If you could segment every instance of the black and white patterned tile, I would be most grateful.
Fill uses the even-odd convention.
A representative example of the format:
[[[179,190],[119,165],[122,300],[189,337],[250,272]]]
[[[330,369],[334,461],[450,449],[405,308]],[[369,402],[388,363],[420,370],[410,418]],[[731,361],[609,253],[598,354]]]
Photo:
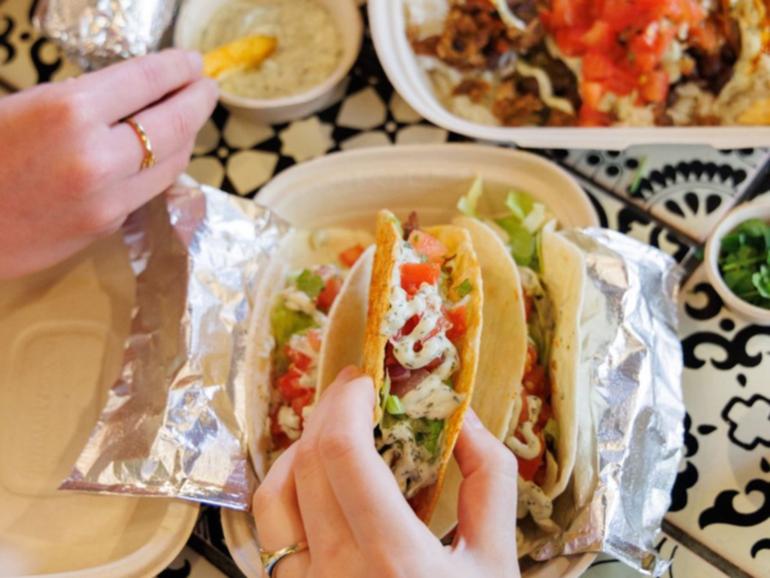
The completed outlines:
[[[27,0],[7,0],[0,3],[0,80],[17,90],[30,87],[42,82],[60,80],[79,73],[78,68],[64,59],[60,51],[54,44],[38,35],[31,23],[33,1]]]
[[[686,453],[673,494],[673,502],[667,520],[734,565],[755,576],[770,576],[770,374],[767,369],[770,358],[770,326],[751,325],[737,317],[725,308],[701,269],[695,273],[683,289],[681,303],[681,329],[685,365],[683,388],[688,415],[686,422]]]
[[[664,223],[675,228],[692,239],[703,241],[728,210],[743,196],[753,179],[770,157],[770,152],[765,149],[748,149],[720,151],[707,146],[676,147],[668,146],[639,146],[622,152],[612,151],[551,150],[552,157],[606,189],[638,206]]]

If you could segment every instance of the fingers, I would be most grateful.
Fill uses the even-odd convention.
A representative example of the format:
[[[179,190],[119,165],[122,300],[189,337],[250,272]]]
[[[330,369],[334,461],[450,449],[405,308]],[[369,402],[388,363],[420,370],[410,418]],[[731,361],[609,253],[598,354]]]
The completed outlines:
[[[420,523],[399,490],[393,475],[374,447],[372,419],[375,396],[371,378],[364,376],[348,381],[349,371],[335,381],[326,392],[312,415],[305,434],[315,438],[322,464],[334,494],[360,548],[364,549],[383,546],[410,551],[432,537],[426,527]]]
[[[326,476],[321,459],[318,444],[320,437],[316,432],[306,430],[298,443],[297,456],[294,475],[299,505],[306,533],[314,558],[328,560],[345,549],[343,545],[353,546],[355,543],[346,519]],[[319,421],[314,424],[319,427]]]
[[[272,467],[265,480],[256,491],[253,500],[253,510],[260,548],[264,551],[274,551],[306,540],[296,494],[293,471],[297,444],[294,444],[282,454]],[[306,576],[309,565],[309,555],[306,551],[289,556],[280,562],[280,577],[285,578]]]
[[[166,100],[134,116],[135,120],[144,128],[151,142],[157,162],[162,162],[193,142],[198,131],[210,116],[217,102],[218,90],[216,82],[210,79],[200,79],[187,86]],[[124,122],[116,125],[108,131],[109,147],[119,159],[120,167],[117,172],[120,178],[125,178],[139,171],[145,152],[140,140],[131,126]]]
[[[93,114],[109,125],[129,116],[151,105],[168,94],[175,91],[200,78],[202,74],[202,57],[197,53],[174,49],[126,61],[87,75],[78,80],[80,84],[79,88],[84,94],[89,95]]]
[[[461,485],[458,508],[458,534],[474,550],[487,552],[495,556],[511,557],[516,560],[515,540],[517,505],[517,462],[512,453],[484,427],[471,408],[466,415],[461,433],[455,448],[454,453],[464,479]]]
[[[123,217],[123,218],[171,186],[184,171],[189,161],[192,148],[192,143],[187,148],[174,154],[170,158],[151,168],[140,172],[112,188],[100,202],[109,210],[116,212],[115,218]]]

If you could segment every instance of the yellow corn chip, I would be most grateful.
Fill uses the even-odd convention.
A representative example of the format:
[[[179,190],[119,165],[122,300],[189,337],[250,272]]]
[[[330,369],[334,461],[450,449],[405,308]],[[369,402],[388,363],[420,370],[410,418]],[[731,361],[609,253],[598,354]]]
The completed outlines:
[[[242,38],[214,49],[204,55],[204,72],[208,77],[219,78],[223,73],[235,70],[241,70],[259,67],[264,60],[272,54],[276,47],[277,41],[275,37],[257,35]]]

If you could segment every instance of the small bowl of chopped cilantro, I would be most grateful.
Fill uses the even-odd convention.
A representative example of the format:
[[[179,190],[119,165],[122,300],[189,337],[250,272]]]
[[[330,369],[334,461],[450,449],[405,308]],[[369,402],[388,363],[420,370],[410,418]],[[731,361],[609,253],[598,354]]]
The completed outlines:
[[[726,306],[746,319],[763,324],[770,324],[770,195],[765,195],[750,203],[734,209],[719,225],[707,243],[705,256],[707,273],[712,284],[721,297]]]

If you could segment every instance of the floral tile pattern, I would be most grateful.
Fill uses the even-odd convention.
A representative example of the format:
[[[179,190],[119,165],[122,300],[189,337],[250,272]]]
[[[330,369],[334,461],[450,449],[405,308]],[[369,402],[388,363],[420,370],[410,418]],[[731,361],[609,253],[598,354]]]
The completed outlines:
[[[681,332],[685,357],[684,392],[688,408],[686,447],[666,524],[682,543],[666,535],[658,545],[664,556],[674,559],[667,578],[716,578],[726,576],[770,576],[770,328],[746,325],[726,310],[698,268],[700,245],[727,210],[746,196],[770,190],[767,170],[770,151],[763,149],[719,151],[706,147],[661,147],[636,147],[623,152],[553,150],[540,152],[570,170],[590,196],[602,224],[660,248],[675,258],[691,276],[681,294]],[[200,133],[188,171],[196,180],[251,198],[276,174],[297,163],[336,151],[375,146],[463,141],[468,140],[425,122],[393,89],[382,71],[368,34],[359,58],[350,75],[343,100],[310,117],[275,126],[258,125],[218,108]],[[78,69],[64,62],[55,46],[37,36],[30,23],[31,0],[0,0],[0,93],[74,75]],[[227,553],[216,508],[204,508],[189,546],[161,576],[167,578],[239,576]],[[640,576],[613,559],[600,558],[586,575],[590,578],[627,578]]]
[[[638,146],[622,152],[610,151],[575,151],[557,150],[551,152],[552,156],[573,170],[653,215],[657,219],[701,243],[725,214],[746,192],[754,177],[770,157],[770,151],[763,149],[745,149],[729,151],[718,151],[710,147]]]

